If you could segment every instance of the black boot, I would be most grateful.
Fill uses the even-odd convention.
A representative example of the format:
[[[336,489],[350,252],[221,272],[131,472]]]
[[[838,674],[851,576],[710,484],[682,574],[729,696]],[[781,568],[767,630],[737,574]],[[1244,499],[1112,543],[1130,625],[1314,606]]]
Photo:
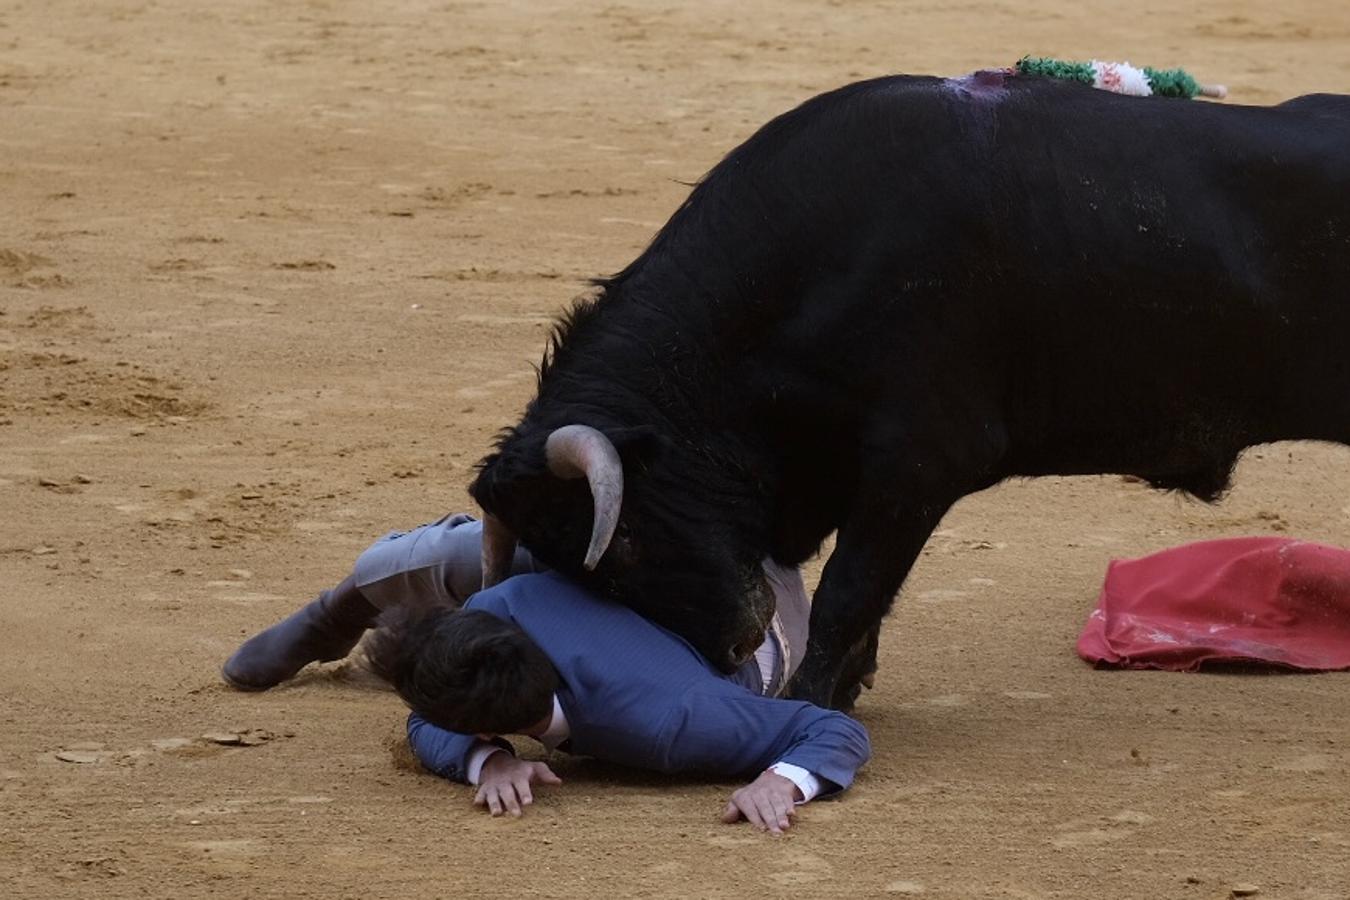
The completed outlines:
[[[222,676],[227,683],[240,690],[253,691],[265,690],[289,679],[310,662],[335,660],[345,657],[360,639],[365,630],[374,624],[379,611],[357,588],[353,578],[349,576],[333,589],[322,592],[318,598],[287,618],[249,639],[227,660],[222,669]]]

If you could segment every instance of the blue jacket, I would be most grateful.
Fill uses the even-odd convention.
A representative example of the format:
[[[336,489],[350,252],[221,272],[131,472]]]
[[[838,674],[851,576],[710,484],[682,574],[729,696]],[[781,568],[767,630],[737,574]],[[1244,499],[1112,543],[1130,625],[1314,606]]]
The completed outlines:
[[[800,766],[823,780],[822,796],[846,788],[871,753],[866,729],[846,715],[803,702],[762,696],[720,674],[686,642],[627,608],[593,596],[559,574],[548,572],[514,577],[472,597],[464,608],[484,611],[515,623],[532,638],[555,665],[560,681],[556,694],[571,731],[568,748],[572,753],[658,772],[698,772],[728,776],[754,775],[778,761]],[[476,743],[475,737],[442,730],[413,713],[408,720],[408,741],[426,769],[451,780],[465,782],[468,757]]]

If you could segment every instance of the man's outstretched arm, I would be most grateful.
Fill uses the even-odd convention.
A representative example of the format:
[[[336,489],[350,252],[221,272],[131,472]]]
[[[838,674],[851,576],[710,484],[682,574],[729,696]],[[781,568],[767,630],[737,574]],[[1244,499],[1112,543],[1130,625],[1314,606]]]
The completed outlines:
[[[408,742],[423,767],[434,774],[460,783],[474,785],[478,784],[480,771],[489,757],[499,752],[515,755],[511,744],[503,739],[497,738],[489,742],[470,735],[455,733],[433,725],[414,712],[409,715],[407,722]]]
[[[849,787],[857,770],[870,757],[870,742],[863,726],[848,716],[798,701],[773,699],[756,695],[728,682],[710,679],[685,692],[662,727],[660,740],[667,749],[662,768],[668,771],[700,770],[719,774],[762,773],[754,782],[734,795],[726,813],[739,812],[758,827],[781,831],[792,811],[787,801],[801,802],[810,799],[811,788],[819,787],[819,796],[831,796]]]
[[[734,792],[722,813],[722,822],[732,825],[744,818],[756,828],[778,834],[789,828],[796,811],[796,806],[809,800],[797,784],[770,768],[761,773],[757,779]]]
[[[523,807],[533,803],[532,784],[560,784],[561,780],[545,763],[518,760],[510,743],[500,738],[489,741],[443,729],[430,723],[415,713],[408,717],[408,742],[418,759],[428,771],[450,780],[480,787],[474,798],[475,805],[485,806],[494,817],[505,813],[520,816]]]

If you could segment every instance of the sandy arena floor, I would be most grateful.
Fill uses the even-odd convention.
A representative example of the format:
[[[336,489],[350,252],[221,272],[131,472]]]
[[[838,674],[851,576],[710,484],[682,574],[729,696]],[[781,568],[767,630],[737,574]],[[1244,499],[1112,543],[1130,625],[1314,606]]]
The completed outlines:
[[[1206,508],[1111,478],[1011,483],[960,503],[930,543],[886,629],[880,683],[859,707],[877,753],[846,800],[806,807],[794,832],[778,840],[714,821],[733,783],[686,783],[564,760],[565,781],[521,821],[492,820],[470,808],[468,791],[419,773],[398,752],[402,706],[347,665],[326,666],[266,695],[224,689],[216,669],[235,644],[337,578],[375,535],[465,507],[470,466],[528,398],[548,322],[589,276],[619,269],[637,253],[699,175],[763,121],[814,93],[856,78],[898,71],[956,74],[1035,53],[1185,65],[1247,104],[1350,88],[1350,6],[1332,2],[847,2],[558,3],[554,2],[83,2],[16,0],[0,5],[0,503],[0,893],[6,897],[903,896],[942,898],[1227,898],[1233,885],[1259,886],[1260,897],[1341,900],[1350,895],[1350,674],[1271,677],[1092,672],[1072,652],[1107,561],[1194,539],[1275,532],[1350,545],[1350,450],[1283,444],[1249,452],[1226,502]],[[235,747],[208,742],[202,734],[255,729]]]

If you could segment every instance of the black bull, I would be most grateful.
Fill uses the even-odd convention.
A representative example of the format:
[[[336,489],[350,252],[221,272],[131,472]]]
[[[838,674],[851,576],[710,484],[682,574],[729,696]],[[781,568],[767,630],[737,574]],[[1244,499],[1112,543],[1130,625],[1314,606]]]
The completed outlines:
[[[719,665],[729,666],[758,642],[770,607],[759,560],[801,564],[837,529],[837,541],[815,595],[810,643],[792,694],[820,703],[847,705],[875,663],[876,630],[928,536],[955,500],[1012,476],[1125,473],[1211,501],[1225,489],[1238,454],[1250,445],[1284,439],[1350,440],[1350,97],[1316,95],[1265,108],[1123,97],[1072,84],[982,72],[959,81],[902,76],[860,83],[818,97],[770,122],[711,171],[637,259],[563,319],[541,370],[536,398],[483,464],[471,492],[489,515],[497,564],[514,533],[534,554],[682,635]]]

